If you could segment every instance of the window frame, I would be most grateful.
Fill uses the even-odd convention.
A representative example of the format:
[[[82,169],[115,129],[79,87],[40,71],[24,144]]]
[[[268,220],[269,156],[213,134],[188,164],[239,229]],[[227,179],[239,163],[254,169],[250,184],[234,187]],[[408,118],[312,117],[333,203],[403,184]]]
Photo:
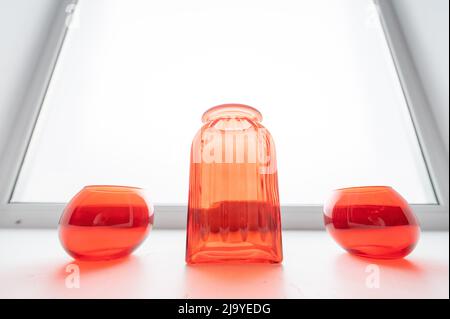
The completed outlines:
[[[66,22],[70,13],[67,9],[71,5],[77,5],[78,0],[62,0],[59,5],[49,37],[32,79],[27,95],[21,108],[17,110],[16,119],[12,126],[11,137],[4,146],[4,151],[0,160],[0,227],[23,228],[55,228],[65,205],[61,203],[15,203],[10,201],[35,128],[65,37],[69,29]],[[438,204],[421,204],[411,205],[424,230],[448,230],[449,220],[449,177],[448,156],[434,119],[419,76],[413,61],[395,12],[391,2],[386,0],[373,0],[377,8],[388,46],[391,53],[419,144],[437,200]],[[284,229],[323,229],[322,210],[321,205],[282,205],[282,220]],[[159,228],[172,229],[185,228],[187,206],[159,205],[154,208],[157,213],[154,225]]]

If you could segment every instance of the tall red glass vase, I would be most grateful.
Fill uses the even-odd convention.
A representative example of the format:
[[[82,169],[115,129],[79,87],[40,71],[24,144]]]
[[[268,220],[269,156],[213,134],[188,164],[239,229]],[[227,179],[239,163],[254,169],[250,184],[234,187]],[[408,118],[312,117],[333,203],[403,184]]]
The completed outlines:
[[[186,262],[190,264],[230,262],[241,263],[278,263],[282,261],[281,226],[277,171],[274,143],[270,133],[260,124],[262,117],[259,111],[249,106],[237,104],[229,104],[212,107],[202,117],[203,125],[193,140],[191,152],[190,177],[187,230]]]

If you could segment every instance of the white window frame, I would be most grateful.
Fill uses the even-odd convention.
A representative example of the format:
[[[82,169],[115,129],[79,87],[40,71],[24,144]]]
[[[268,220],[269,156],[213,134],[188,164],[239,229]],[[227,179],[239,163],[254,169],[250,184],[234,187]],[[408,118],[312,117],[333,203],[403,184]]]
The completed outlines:
[[[12,131],[0,159],[0,227],[23,228],[55,228],[65,204],[61,203],[14,203],[10,202],[41,109],[68,29],[66,21],[68,17],[67,9],[69,5],[77,4],[78,0],[62,0],[55,16],[53,28],[45,47],[23,105],[15,116],[17,120],[12,126]],[[417,71],[414,65],[393,7],[389,0],[373,0],[377,7],[385,34],[395,65],[419,143],[438,203],[430,204],[411,205],[418,218],[423,229],[432,230],[448,230],[449,220],[449,165],[448,156],[434,119]],[[284,229],[323,229],[322,207],[318,205],[283,205],[282,210],[282,223]],[[159,228],[185,228],[187,206],[160,205],[155,207],[155,226]]]

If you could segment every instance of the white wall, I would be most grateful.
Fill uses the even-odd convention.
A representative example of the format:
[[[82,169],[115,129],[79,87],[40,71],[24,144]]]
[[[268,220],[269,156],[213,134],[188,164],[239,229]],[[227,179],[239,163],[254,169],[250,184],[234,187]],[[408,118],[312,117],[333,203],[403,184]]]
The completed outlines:
[[[401,26],[418,72],[420,76],[434,116],[446,148],[448,154],[449,149],[449,0],[392,0]]]
[[[14,121],[18,109],[22,104],[36,66],[47,38],[59,0],[0,0],[0,158],[2,154],[3,147],[8,139],[11,126],[14,125]]]

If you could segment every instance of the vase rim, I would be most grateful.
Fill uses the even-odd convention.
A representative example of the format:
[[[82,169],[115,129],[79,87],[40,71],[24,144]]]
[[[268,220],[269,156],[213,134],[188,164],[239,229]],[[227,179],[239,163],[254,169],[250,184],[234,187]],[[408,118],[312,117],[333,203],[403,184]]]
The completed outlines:
[[[202,122],[206,123],[219,118],[248,118],[255,121],[260,122],[263,118],[261,113],[255,108],[251,106],[243,104],[235,103],[231,103],[227,104],[223,104],[215,106],[209,109],[203,114],[202,118]]]

